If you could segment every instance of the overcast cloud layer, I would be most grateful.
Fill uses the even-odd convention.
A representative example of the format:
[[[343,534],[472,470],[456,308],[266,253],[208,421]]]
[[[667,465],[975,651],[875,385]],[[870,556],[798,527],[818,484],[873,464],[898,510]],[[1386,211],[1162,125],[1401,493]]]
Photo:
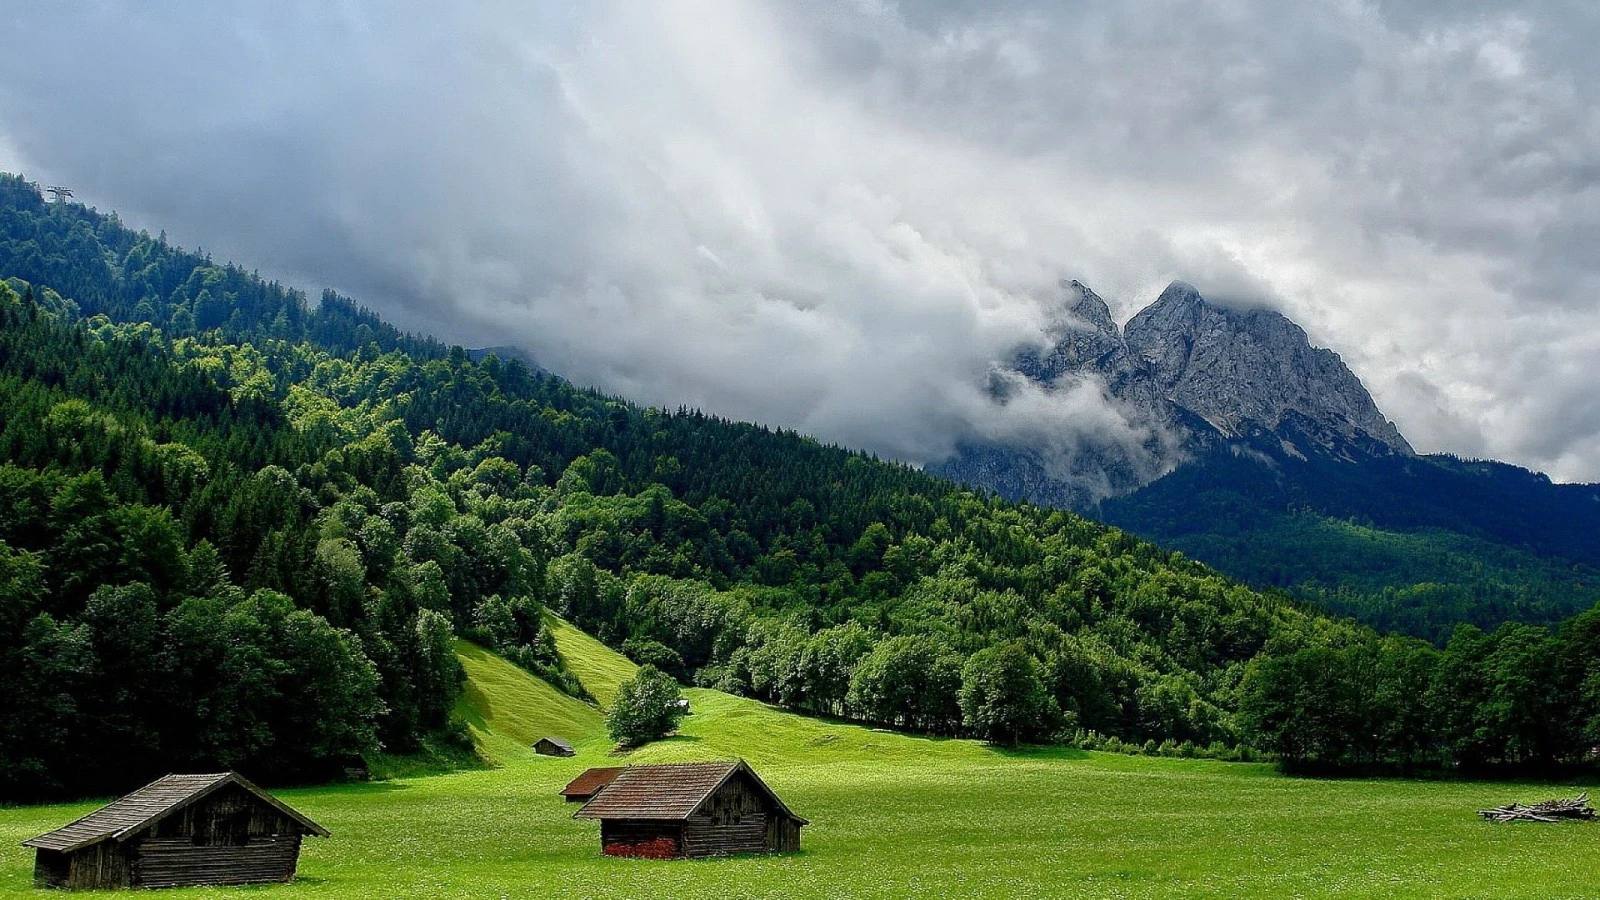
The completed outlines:
[[[410,327],[476,345],[521,344],[559,373],[642,401],[776,423],[920,463],[939,460],[959,438],[1128,432],[1091,390],[995,405],[983,393],[988,362],[1043,334],[1062,277],[1083,279],[1126,318],[1177,277],[1218,299],[1273,305],[1342,354],[1417,448],[1507,459],[1570,480],[1600,481],[1600,18],[1593,2],[1090,2],[617,2],[482,4],[468,14],[434,3],[63,3],[5,3],[6,51],[0,55],[0,166],[71,188],[128,221],[307,287],[335,286]]]

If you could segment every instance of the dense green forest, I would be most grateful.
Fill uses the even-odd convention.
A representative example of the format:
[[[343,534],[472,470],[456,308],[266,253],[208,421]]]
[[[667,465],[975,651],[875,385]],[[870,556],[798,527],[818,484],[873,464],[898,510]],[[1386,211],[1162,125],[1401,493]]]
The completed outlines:
[[[1275,435],[1252,441],[1249,454],[1223,449],[1192,461],[1132,495],[1107,501],[1097,513],[1106,521],[1201,560],[1231,576],[1263,588],[1276,588],[1386,631],[1399,631],[1443,644],[1459,622],[1492,629],[1507,621],[1552,625],[1600,602],[1600,486],[1552,483],[1547,477],[1511,465],[1438,455],[1419,457],[1333,456],[1312,451],[1298,456],[1286,453]]]
[[[404,334],[331,292],[313,307],[301,294],[181,249],[77,204],[46,204],[28,181],[0,175],[0,360],[0,678],[0,798],[18,799],[109,790],[146,774],[224,764],[270,779],[323,777],[358,756],[448,745],[460,672],[449,650],[452,635],[468,635],[576,694],[543,627],[549,609],[674,677],[802,709],[900,727],[1001,740],[1261,742],[1294,761],[1537,765],[1581,760],[1600,720],[1600,635],[1580,622],[1554,638],[1541,629],[1495,634],[1487,656],[1465,628],[1445,652],[1377,634],[1229,580],[1192,560],[1074,515],[974,494],[915,470],[785,432],[681,410],[643,409],[506,361]],[[1420,744],[1336,759],[1328,746],[1287,743],[1335,686],[1343,710],[1404,690]],[[1530,738],[1531,712],[1492,713],[1530,677],[1569,724],[1550,740]],[[1561,649],[1562,666],[1535,670],[1491,662],[1507,646]],[[1470,748],[1447,729],[1464,699],[1489,711]],[[1308,653],[1355,659],[1336,686]]]
[[[1566,621],[1555,635],[1543,627],[1508,622],[1489,634],[1470,624],[1458,626],[1443,651],[1416,639],[1395,638],[1311,647],[1256,661],[1242,691],[1240,727],[1292,768],[1314,771],[1339,770],[1407,771],[1444,768],[1466,773],[1512,770],[1540,775],[1560,763],[1594,765],[1600,734],[1600,606]]]

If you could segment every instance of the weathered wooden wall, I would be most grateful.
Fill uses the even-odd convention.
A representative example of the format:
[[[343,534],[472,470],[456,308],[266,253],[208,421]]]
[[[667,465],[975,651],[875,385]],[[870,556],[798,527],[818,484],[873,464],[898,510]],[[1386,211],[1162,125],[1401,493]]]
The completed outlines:
[[[283,882],[293,880],[301,842],[300,825],[237,785],[230,785],[157,823],[135,849],[134,884],[142,887]]]
[[[684,832],[685,855],[701,856],[798,850],[800,825],[778,807],[746,777],[742,775],[732,779],[709,798],[697,814],[686,820]]]
[[[770,850],[777,852],[797,852],[800,848],[800,835],[801,825],[796,820],[780,814],[770,817],[768,823],[767,845]]]
[[[250,836],[299,833],[301,826],[271,806],[263,802],[238,785],[230,784],[199,801],[158,822],[146,836],[150,838],[183,837],[208,845],[243,844]]]
[[[98,844],[83,848],[70,854],[70,869],[66,887],[73,889],[112,888],[132,886],[132,867],[122,847],[113,841],[104,841]]]
[[[770,849],[767,843],[768,821],[767,801],[742,774],[731,779],[714,793],[684,825],[684,852],[688,857],[763,852]]]
[[[134,884],[146,888],[159,888],[189,885],[224,885],[291,881],[295,874],[301,839],[299,834],[251,836],[245,844],[197,844],[191,839],[179,837],[151,838],[140,843],[134,865]]]

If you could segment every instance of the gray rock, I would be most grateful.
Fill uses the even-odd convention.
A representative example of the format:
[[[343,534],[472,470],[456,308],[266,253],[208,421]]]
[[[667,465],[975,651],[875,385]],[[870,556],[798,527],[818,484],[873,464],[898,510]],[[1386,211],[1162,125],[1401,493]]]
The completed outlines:
[[[1023,350],[1010,367],[1048,392],[1095,378],[1125,420],[1155,436],[1136,445],[1080,440],[1069,454],[1039,446],[970,443],[932,471],[1012,497],[1051,505],[1087,508],[1108,497],[1131,493],[1202,451],[1222,446],[1255,453],[1265,446],[1285,455],[1319,453],[1342,459],[1414,453],[1396,427],[1383,416],[1360,381],[1333,351],[1312,347],[1303,329],[1282,315],[1267,309],[1236,309],[1206,301],[1193,286],[1176,281],[1119,331],[1104,300],[1078,281],[1063,282],[1065,297],[1048,351]],[[995,403],[1007,402],[1006,392],[996,388]]]
[[[1235,310],[1209,303],[1191,286],[1176,281],[1152,304],[1131,319],[1123,332],[1129,352],[1142,362],[1163,397],[1205,418],[1225,437],[1239,436],[1247,422],[1277,431],[1289,412],[1295,412],[1336,435],[1352,441],[1374,440],[1398,454],[1411,455],[1413,450],[1395,426],[1381,414],[1366,389],[1334,351],[1312,347],[1303,329],[1282,315],[1269,309]]]

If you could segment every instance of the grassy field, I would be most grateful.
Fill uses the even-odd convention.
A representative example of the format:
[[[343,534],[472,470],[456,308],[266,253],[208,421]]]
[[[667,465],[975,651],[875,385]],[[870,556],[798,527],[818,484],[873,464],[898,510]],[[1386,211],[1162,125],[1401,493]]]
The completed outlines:
[[[290,886],[172,891],[162,897],[407,898],[1075,897],[1098,898],[1483,897],[1600,898],[1600,824],[1497,826],[1477,820],[1476,808],[1555,792],[1544,786],[1375,781],[1320,781],[1280,778],[1265,766],[1157,759],[1070,751],[1000,753],[969,741],[924,739],[789,715],[754,702],[706,690],[687,691],[694,710],[679,736],[623,758],[639,762],[744,756],[811,826],[803,830],[803,853],[779,857],[669,862],[603,859],[594,823],[573,820],[555,791],[589,765],[614,764],[600,714],[480,649],[463,644],[459,650],[471,678],[463,709],[494,768],[379,783],[281,791],[281,795],[334,832],[330,840],[308,840],[298,882]],[[0,809],[0,897],[40,895],[30,888],[31,854],[16,842],[75,818],[94,805]],[[633,666],[575,629],[560,627],[557,646],[594,696],[608,699]],[[540,759],[525,748],[542,733],[568,737],[580,751],[575,759]]]

